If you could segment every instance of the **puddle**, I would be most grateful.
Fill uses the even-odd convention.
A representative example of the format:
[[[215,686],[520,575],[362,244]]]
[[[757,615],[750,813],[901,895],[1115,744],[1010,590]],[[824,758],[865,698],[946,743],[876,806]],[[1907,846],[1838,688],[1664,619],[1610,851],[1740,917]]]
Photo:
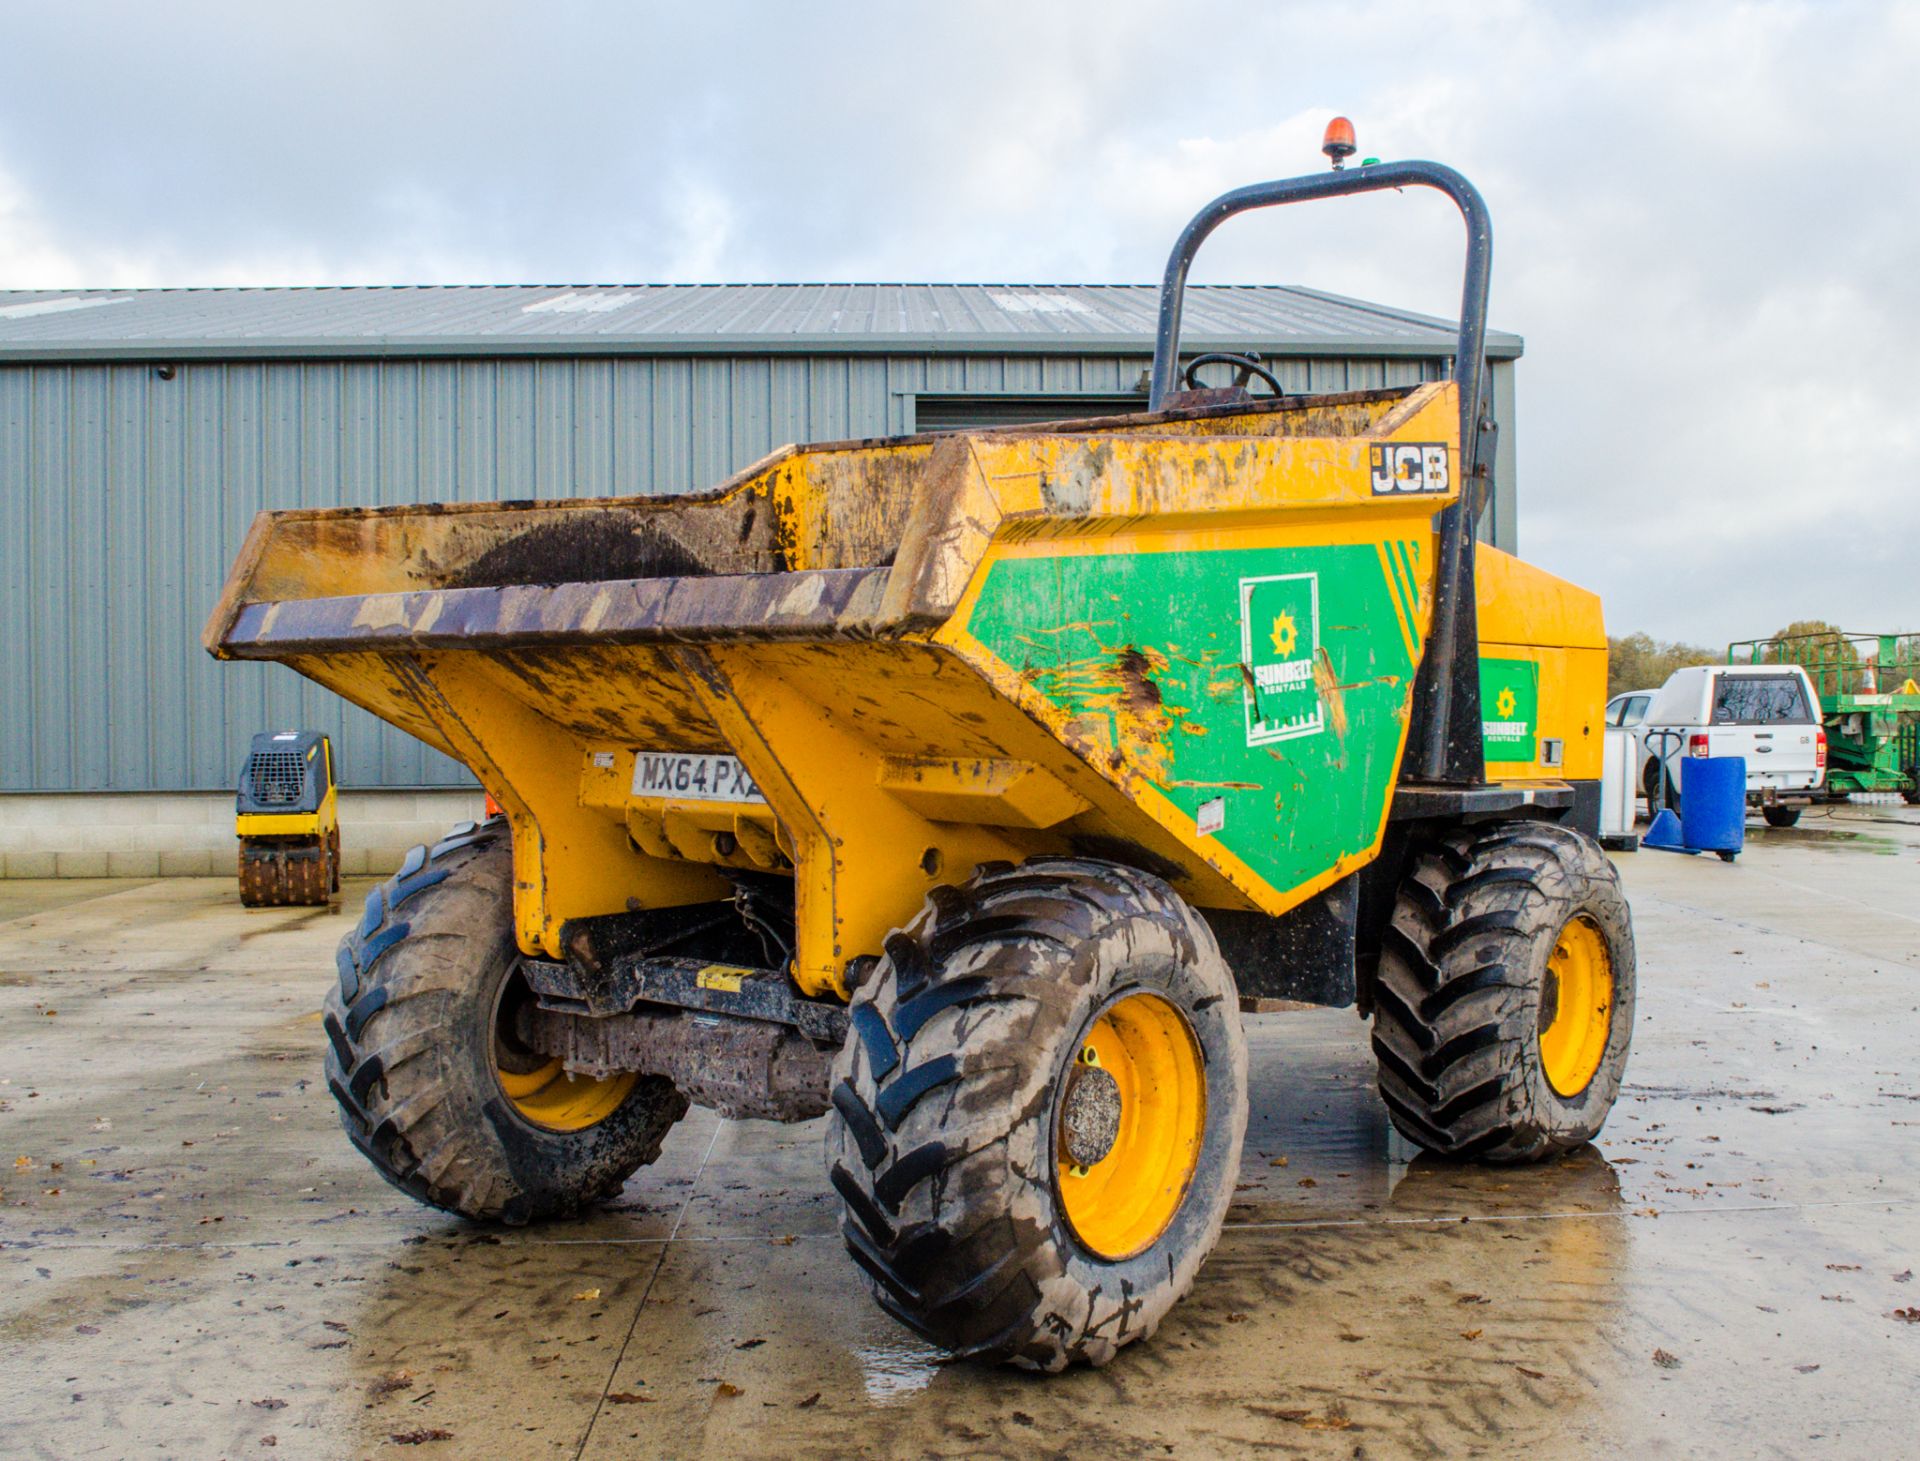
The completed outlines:
[[[894,1343],[885,1342],[864,1344],[853,1351],[860,1365],[867,1399],[879,1405],[905,1399],[926,1389],[940,1369],[933,1351],[924,1345],[904,1338]]]
[[[1798,826],[1791,828],[1762,827],[1748,827],[1745,840],[1754,844],[1815,848],[1827,851],[1847,850],[1867,852],[1878,856],[1894,856],[1906,850],[1908,845],[1890,837],[1847,829]]]

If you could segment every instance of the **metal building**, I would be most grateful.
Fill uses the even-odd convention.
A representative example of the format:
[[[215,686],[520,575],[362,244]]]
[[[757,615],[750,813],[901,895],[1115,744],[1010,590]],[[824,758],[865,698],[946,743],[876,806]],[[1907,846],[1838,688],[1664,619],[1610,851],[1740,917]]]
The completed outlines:
[[[470,785],[464,770],[276,665],[217,665],[200,650],[199,631],[252,516],[265,507],[681,492],[713,485],[782,444],[1139,409],[1151,352],[1156,290],[1144,286],[808,285],[336,288],[0,292],[0,778],[0,792],[213,790],[227,787],[253,730],[296,725],[332,732],[345,785],[388,788]],[[1193,288],[1184,334],[1187,350],[1258,350],[1289,389],[1332,391],[1419,382],[1443,374],[1454,327],[1442,321],[1296,287]],[[1501,425],[1488,537],[1511,549],[1515,538],[1513,334],[1491,335],[1493,405]]]

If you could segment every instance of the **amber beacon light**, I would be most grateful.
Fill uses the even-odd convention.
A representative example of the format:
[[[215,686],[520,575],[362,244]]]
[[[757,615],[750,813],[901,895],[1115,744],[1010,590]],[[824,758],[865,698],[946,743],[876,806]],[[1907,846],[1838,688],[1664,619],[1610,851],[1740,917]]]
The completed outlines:
[[[1330,159],[1334,170],[1343,170],[1346,159],[1357,151],[1357,147],[1353,125],[1345,116],[1336,116],[1328,124],[1323,135],[1322,150]]]

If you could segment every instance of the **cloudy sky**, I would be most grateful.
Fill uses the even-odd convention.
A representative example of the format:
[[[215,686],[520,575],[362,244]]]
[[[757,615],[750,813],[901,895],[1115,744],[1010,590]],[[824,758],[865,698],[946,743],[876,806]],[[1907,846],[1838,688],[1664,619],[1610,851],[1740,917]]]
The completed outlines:
[[[1334,110],[1355,118],[1364,154],[1448,160],[1480,183],[1496,219],[1495,325],[1523,334],[1518,427],[1522,554],[1605,593],[1611,628],[1712,642],[1815,616],[1870,630],[1920,626],[1920,4],[1661,4],[1145,3],[733,4],[437,3],[175,4],[5,5],[0,64],[0,288],[209,284],[807,280],[1152,281],[1184,217],[1224,187],[1319,167],[1318,133]],[[1443,199],[1390,196],[1239,221],[1215,238],[1196,279],[1300,283],[1444,314],[1456,301],[1460,229]]]

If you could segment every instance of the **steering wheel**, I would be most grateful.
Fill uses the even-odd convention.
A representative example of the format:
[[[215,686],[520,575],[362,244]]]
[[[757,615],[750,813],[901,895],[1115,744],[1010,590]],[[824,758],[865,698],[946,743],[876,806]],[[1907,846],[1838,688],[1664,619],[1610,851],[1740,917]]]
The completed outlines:
[[[1238,354],[1213,352],[1200,354],[1189,362],[1182,376],[1183,385],[1190,390],[1212,389],[1198,379],[1198,371],[1203,366],[1214,363],[1224,363],[1236,367],[1238,373],[1232,388],[1244,389],[1253,377],[1258,376],[1276,398],[1288,394],[1273,373],[1262,364],[1259,356],[1254,353]]]

